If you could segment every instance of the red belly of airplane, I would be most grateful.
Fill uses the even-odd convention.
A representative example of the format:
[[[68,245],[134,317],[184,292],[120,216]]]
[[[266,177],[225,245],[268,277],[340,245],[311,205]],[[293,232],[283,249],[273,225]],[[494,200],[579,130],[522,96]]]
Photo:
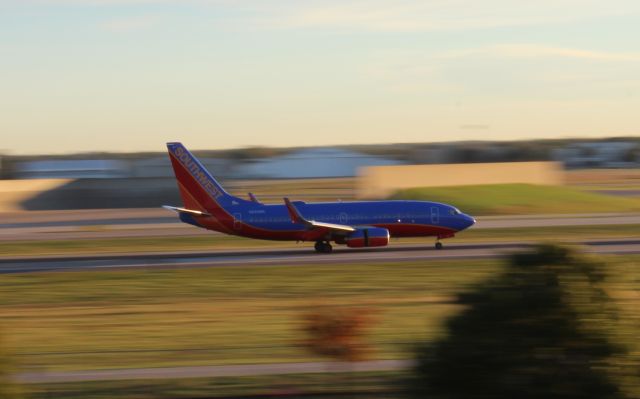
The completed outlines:
[[[438,226],[427,225],[411,224],[396,223],[394,224],[376,224],[377,227],[382,227],[388,229],[392,237],[407,237],[430,236],[442,236],[454,234],[455,230],[450,228]]]
[[[243,223],[238,230],[234,231],[228,228],[214,218],[199,219],[203,227],[220,232],[259,239],[272,240],[289,240],[312,241],[320,240],[327,234],[327,230],[321,229],[306,231],[285,231],[271,230],[259,228]],[[397,237],[441,236],[442,238],[454,236],[455,230],[445,227],[426,225],[399,223],[391,224],[375,224],[376,227],[380,227],[388,229],[391,236]],[[369,238],[374,241],[377,238]],[[371,246],[377,246],[372,243]]]

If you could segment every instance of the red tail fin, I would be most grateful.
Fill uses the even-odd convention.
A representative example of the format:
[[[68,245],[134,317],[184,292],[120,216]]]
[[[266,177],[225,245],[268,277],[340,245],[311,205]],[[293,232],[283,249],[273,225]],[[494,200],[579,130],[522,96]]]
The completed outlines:
[[[184,208],[205,212],[210,214],[226,225],[233,225],[233,218],[226,209],[231,205],[232,201],[239,200],[226,192],[222,187],[195,157],[180,143],[167,143],[170,158],[183,202]]]

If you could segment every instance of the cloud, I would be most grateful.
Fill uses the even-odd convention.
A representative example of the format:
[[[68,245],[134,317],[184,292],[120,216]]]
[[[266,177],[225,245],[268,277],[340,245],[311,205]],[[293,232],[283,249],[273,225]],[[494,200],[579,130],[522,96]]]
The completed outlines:
[[[291,4],[288,8],[265,18],[265,23],[270,27],[297,29],[305,28],[392,32],[438,31],[490,28],[568,22],[570,21],[616,15],[627,15],[640,12],[640,2],[632,1],[620,1],[616,4],[593,0],[540,0],[533,2],[502,0],[471,1],[465,0],[366,0],[351,0],[335,1],[326,0],[319,2],[299,2]]]
[[[36,5],[59,6],[109,6],[132,5],[158,4],[175,2],[175,0],[22,0],[19,2],[12,0],[0,0],[0,4],[4,4],[9,5],[19,3],[23,5],[27,4]]]
[[[600,93],[618,93],[624,90],[637,90],[638,84],[637,72],[640,62],[640,53],[603,51],[590,49],[554,46],[543,43],[500,43],[496,44],[451,51],[434,51],[399,49],[382,49],[362,66],[361,76],[387,92],[422,95],[435,94],[444,98],[455,96],[498,96],[502,93],[526,92],[533,96],[543,96],[550,92],[560,93],[567,96]]]
[[[609,3],[598,0],[539,0],[535,1],[489,0],[476,1],[468,0],[265,0],[22,0],[20,4],[36,4],[76,6],[150,6],[169,3],[173,6],[220,7],[227,11],[244,11],[246,17],[236,22],[264,29],[312,29],[373,32],[405,32],[450,31],[564,23],[588,19],[597,19],[609,16],[619,16],[640,15],[640,3],[636,0],[615,0]],[[0,4],[10,1],[0,0]]]
[[[580,49],[549,46],[537,44],[497,44],[478,48],[456,51],[445,53],[436,57],[443,59],[450,59],[470,57],[474,56],[493,57],[520,58],[557,58],[580,59],[604,61],[623,61],[640,62],[640,53],[610,52],[586,50]]]
[[[47,5],[54,6],[58,5],[61,6],[127,6],[150,5],[163,4],[186,5],[210,5],[232,3],[236,2],[233,0],[21,0],[19,3],[24,4]],[[17,3],[15,0],[0,0],[0,5],[7,4]]]
[[[160,23],[163,19],[160,15],[148,14],[142,14],[144,15],[129,16],[110,19],[102,23],[100,27],[108,31],[116,33],[123,33],[146,30],[154,27]]]

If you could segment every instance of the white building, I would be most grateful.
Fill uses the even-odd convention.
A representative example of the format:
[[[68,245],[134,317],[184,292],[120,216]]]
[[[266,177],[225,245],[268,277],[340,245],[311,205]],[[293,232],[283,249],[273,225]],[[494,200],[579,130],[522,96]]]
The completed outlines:
[[[22,162],[17,165],[16,170],[16,174],[18,178],[28,179],[59,178],[111,178],[124,177],[128,176],[128,164],[126,161],[102,159],[103,160],[43,160]]]
[[[403,162],[340,149],[328,148],[310,148],[297,151],[278,157],[259,159],[254,162],[242,165],[235,169],[233,176],[237,178],[247,178],[251,179],[260,178],[282,179],[293,178],[351,177],[357,175],[358,168],[366,166],[382,166],[403,164]]]
[[[159,157],[142,159],[134,161],[131,166],[131,176],[134,177],[153,178],[162,177],[174,177],[173,169],[168,155]],[[228,176],[230,172],[231,164],[227,159],[209,158],[199,158],[200,161],[211,174],[216,177],[223,177]]]

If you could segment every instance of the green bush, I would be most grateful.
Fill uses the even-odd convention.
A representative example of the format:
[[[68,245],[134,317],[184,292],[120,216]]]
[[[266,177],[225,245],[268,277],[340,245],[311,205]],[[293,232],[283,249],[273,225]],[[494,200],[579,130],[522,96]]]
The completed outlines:
[[[467,308],[447,322],[448,335],[434,344],[420,346],[417,351],[417,365],[413,371],[409,392],[411,397],[421,398],[626,398],[618,384],[621,374],[635,374],[637,363],[627,353],[623,346],[615,343],[614,336],[617,314],[603,287],[606,277],[606,264],[584,256],[571,248],[552,245],[539,245],[531,251],[513,255],[505,273],[478,286],[471,292],[460,297],[460,301]]]

